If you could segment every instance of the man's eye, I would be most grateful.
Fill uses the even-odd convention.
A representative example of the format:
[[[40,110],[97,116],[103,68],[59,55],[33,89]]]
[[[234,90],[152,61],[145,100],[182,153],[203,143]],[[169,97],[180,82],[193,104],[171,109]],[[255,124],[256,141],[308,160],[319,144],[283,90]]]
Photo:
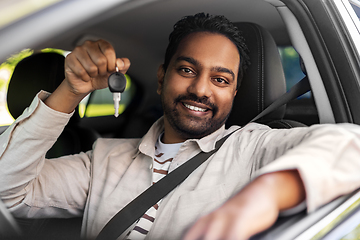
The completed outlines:
[[[179,70],[185,73],[193,73],[193,71],[191,69],[187,68],[182,68]]]
[[[228,84],[228,83],[225,79],[221,78],[214,78],[214,80],[218,83],[223,83]]]

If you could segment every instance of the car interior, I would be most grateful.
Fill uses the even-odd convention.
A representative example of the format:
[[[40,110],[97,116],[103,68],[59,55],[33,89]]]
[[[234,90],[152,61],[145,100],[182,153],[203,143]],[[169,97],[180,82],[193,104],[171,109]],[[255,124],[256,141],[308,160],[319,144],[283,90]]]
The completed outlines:
[[[246,124],[269,105],[286,92],[286,83],[281,61],[276,44],[269,32],[259,25],[252,23],[235,23],[241,32],[242,31],[250,52],[251,65],[247,70],[246,74],[238,93],[234,101],[233,110],[227,122],[229,126],[236,124],[241,126]],[[41,90],[45,90],[51,92],[59,85],[64,78],[64,57],[56,53],[36,53],[19,62],[15,69],[10,81],[7,98],[9,110],[13,117],[16,118],[29,106],[34,96]],[[82,127],[80,123],[81,120],[77,112],[73,116],[53,147],[47,153],[47,158],[52,158],[67,154],[74,154],[84,151],[90,150],[93,142],[101,135],[90,128]],[[70,224],[66,229],[80,229],[81,219],[63,220],[50,219],[44,220],[34,220],[17,219],[26,228],[31,231],[30,235],[37,235],[40,228],[47,233],[49,229],[53,229],[57,225],[64,226]],[[305,126],[305,124],[297,121],[284,119],[285,113],[285,106],[282,106],[259,120],[261,122],[269,125],[274,128],[287,128]],[[126,124],[120,127],[127,129],[138,129],[138,135],[144,135],[146,131],[157,118],[147,119],[136,116],[137,121],[128,120]],[[17,96],[18,91],[26,93],[20,100]],[[49,234],[57,236],[56,231],[52,230]],[[143,127],[139,131],[139,125]]]
[[[129,91],[124,110],[117,119],[112,114],[98,115],[90,117],[85,114],[90,111],[91,103],[100,97],[95,97],[96,91],[89,96],[83,107],[79,106],[58,140],[45,156],[51,158],[90,150],[93,143],[98,137],[125,138],[133,138],[142,137],[153,123],[162,115],[160,98],[156,93],[157,82],[156,71],[163,59],[168,37],[174,23],[184,16],[201,12],[226,16],[235,23],[244,36],[250,52],[251,65],[248,69],[235,99],[232,112],[225,126],[238,125],[243,126],[292,87],[285,75],[287,65],[281,53],[280,48],[290,48],[294,50],[298,74],[295,81],[300,81],[305,75],[309,77],[311,92],[284,105],[257,121],[275,128],[286,128],[307,126],[318,123],[335,123],[335,117],[311,51],[298,21],[287,7],[282,2],[275,0],[228,0],[224,1],[208,0],[198,0],[140,1],[136,0],[105,3],[102,9],[96,9],[91,0],[87,6],[81,6],[81,15],[75,7],[77,3],[67,4],[60,2],[43,11],[43,15],[49,14],[49,19],[54,20],[56,28],[44,24],[42,30],[34,29],[28,32],[29,44],[24,46],[16,41],[6,49],[0,48],[0,60],[5,61],[6,51],[17,51],[25,47],[37,50],[51,48],[68,51],[87,40],[104,39],[112,43],[119,57],[128,57],[132,64],[127,74],[133,88]],[[52,93],[64,78],[64,56],[54,53],[36,51],[33,55],[24,59],[16,66],[9,83],[7,95],[7,103],[10,114],[15,119],[23,112],[41,89]],[[25,236],[40,239],[79,239],[82,218],[73,219],[16,219]],[[60,28],[60,19],[56,8],[68,9],[68,21]],[[34,17],[27,19],[29,25],[38,19]],[[107,90],[107,99],[112,94]],[[15,25],[26,20],[19,20]],[[295,71],[291,66],[289,72]]]
[[[77,45],[87,40],[93,40],[102,38],[111,42],[119,55],[128,57],[132,64],[128,72],[136,91],[131,101],[132,105],[128,106],[122,115],[118,119],[111,116],[101,116],[101,124],[96,124],[100,117],[85,117],[80,119],[80,126],[87,128],[91,128],[102,136],[117,137],[141,137],[147,129],[150,124],[162,114],[159,97],[156,93],[156,70],[162,62],[168,35],[174,23],[183,16],[202,11],[214,14],[223,14],[236,23],[250,22],[258,25],[269,31],[277,47],[293,47],[287,27],[289,21],[284,21],[275,6],[267,1],[257,0],[254,1],[228,1],[224,4],[218,1],[211,1],[206,4],[202,1],[157,1],[153,2],[147,1],[131,1],[120,4],[92,19],[72,27],[67,31],[55,37],[49,37],[43,42],[34,44],[33,49],[41,49],[48,47],[70,51]],[[313,95],[306,96],[288,104],[283,109],[283,118],[301,122],[308,125],[320,122]],[[265,98],[260,109],[267,105],[279,96],[273,89],[272,91],[264,93]],[[125,124],[139,125],[140,129],[136,128],[129,131]],[[241,125],[250,120],[245,117],[242,123],[239,119],[233,123]],[[287,87],[276,86],[275,91],[286,91]],[[246,9],[241,15],[231,9]],[[139,119],[147,124],[135,123]],[[253,107],[248,107],[245,111],[250,112]],[[300,70],[300,60],[297,66]],[[322,122],[328,120],[321,118]]]

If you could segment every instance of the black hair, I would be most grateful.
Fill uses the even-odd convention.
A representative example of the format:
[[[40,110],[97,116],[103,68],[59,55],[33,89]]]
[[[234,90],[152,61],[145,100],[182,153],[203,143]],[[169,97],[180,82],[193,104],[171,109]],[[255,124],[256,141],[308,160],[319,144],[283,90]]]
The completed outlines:
[[[247,68],[250,64],[250,60],[248,54],[248,49],[246,45],[243,37],[237,27],[225,17],[220,15],[213,16],[208,14],[203,13],[199,13],[192,16],[187,16],[178,21],[174,26],[173,32],[169,36],[169,43],[165,55],[165,60],[163,66],[165,72],[168,66],[171,59],[175,53],[179,45],[183,38],[192,33],[199,32],[207,32],[220,34],[225,36],[235,44],[239,52],[240,58],[239,72],[238,77],[237,84],[237,88],[239,87],[243,78],[245,72]]]

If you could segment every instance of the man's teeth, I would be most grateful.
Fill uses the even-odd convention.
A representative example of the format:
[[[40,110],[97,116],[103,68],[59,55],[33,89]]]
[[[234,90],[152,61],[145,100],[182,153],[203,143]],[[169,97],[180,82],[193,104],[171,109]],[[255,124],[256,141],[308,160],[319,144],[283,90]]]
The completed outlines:
[[[184,106],[190,109],[190,110],[204,112],[207,110],[205,109],[194,106],[190,105],[184,103]]]

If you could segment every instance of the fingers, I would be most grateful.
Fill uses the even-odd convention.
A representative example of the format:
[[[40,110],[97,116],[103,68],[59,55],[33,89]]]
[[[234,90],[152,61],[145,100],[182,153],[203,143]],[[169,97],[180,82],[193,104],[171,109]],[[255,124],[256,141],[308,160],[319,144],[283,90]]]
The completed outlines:
[[[88,73],[92,71],[88,69],[90,68],[89,67],[88,64],[92,65],[92,63],[85,63],[83,62],[81,63],[76,54],[71,53],[66,57],[65,64],[65,72],[67,76],[68,77],[74,75],[79,78],[86,82],[90,81],[91,77]],[[87,67],[84,67],[85,64]]]
[[[101,74],[101,73],[105,74],[107,72],[113,72],[115,71],[116,57],[115,51],[110,43],[104,40],[99,40],[98,43],[99,48],[102,54],[101,55],[97,60],[98,62],[99,70],[100,70],[102,70],[98,72]]]
[[[206,232],[208,224],[209,221],[207,217],[204,217],[200,219],[187,231],[188,232],[184,235],[183,240],[198,240],[202,239],[202,235]]]
[[[124,74],[126,73],[129,68],[131,63],[129,62],[131,61],[127,58],[120,58],[116,59],[116,66],[117,66],[119,71]]]
[[[274,201],[274,196],[273,191],[267,189],[270,187],[257,179],[244,188],[238,193],[228,200],[221,206],[209,214],[199,219],[187,232],[183,239],[184,240],[224,240],[247,239],[271,226],[276,221],[279,211],[276,201]]]
[[[122,73],[126,73],[130,65],[130,61],[126,58],[116,58],[115,51],[111,44],[104,40],[100,40],[95,42],[91,41],[87,41],[82,45],[75,48],[65,59],[65,80],[47,100],[46,104],[50,107],[58,111],[70,113],[88,93],[98,89],[102,89],[108,87],[108,78],[111,73],[115,71],[117,65]]]
[[[100,77],[105,76],[115,71],[117,65],[124,74],[128,69],[130,65],[130,61],[126,58],[122,58],[116,59],[116,55],[114,49],[110,43],[104,40],[100,40],[95,42],[91,41],[87,41],[82,45],[75,48],[72,53],[68,55],[65,62],[66,70],[74,74],[79,78],[85,81],[88,81],[92,78]]]
[[[204,217],[198,220],[188,231],[182,240],[220,240],[218,239],[234,240],[243,239],[243,236],[240,234],[238,234],[238,228],[237,230],[238,225],[235,223],[236,219],[228,215],[219,214],[215,213],[216,214],[211,214]]]

